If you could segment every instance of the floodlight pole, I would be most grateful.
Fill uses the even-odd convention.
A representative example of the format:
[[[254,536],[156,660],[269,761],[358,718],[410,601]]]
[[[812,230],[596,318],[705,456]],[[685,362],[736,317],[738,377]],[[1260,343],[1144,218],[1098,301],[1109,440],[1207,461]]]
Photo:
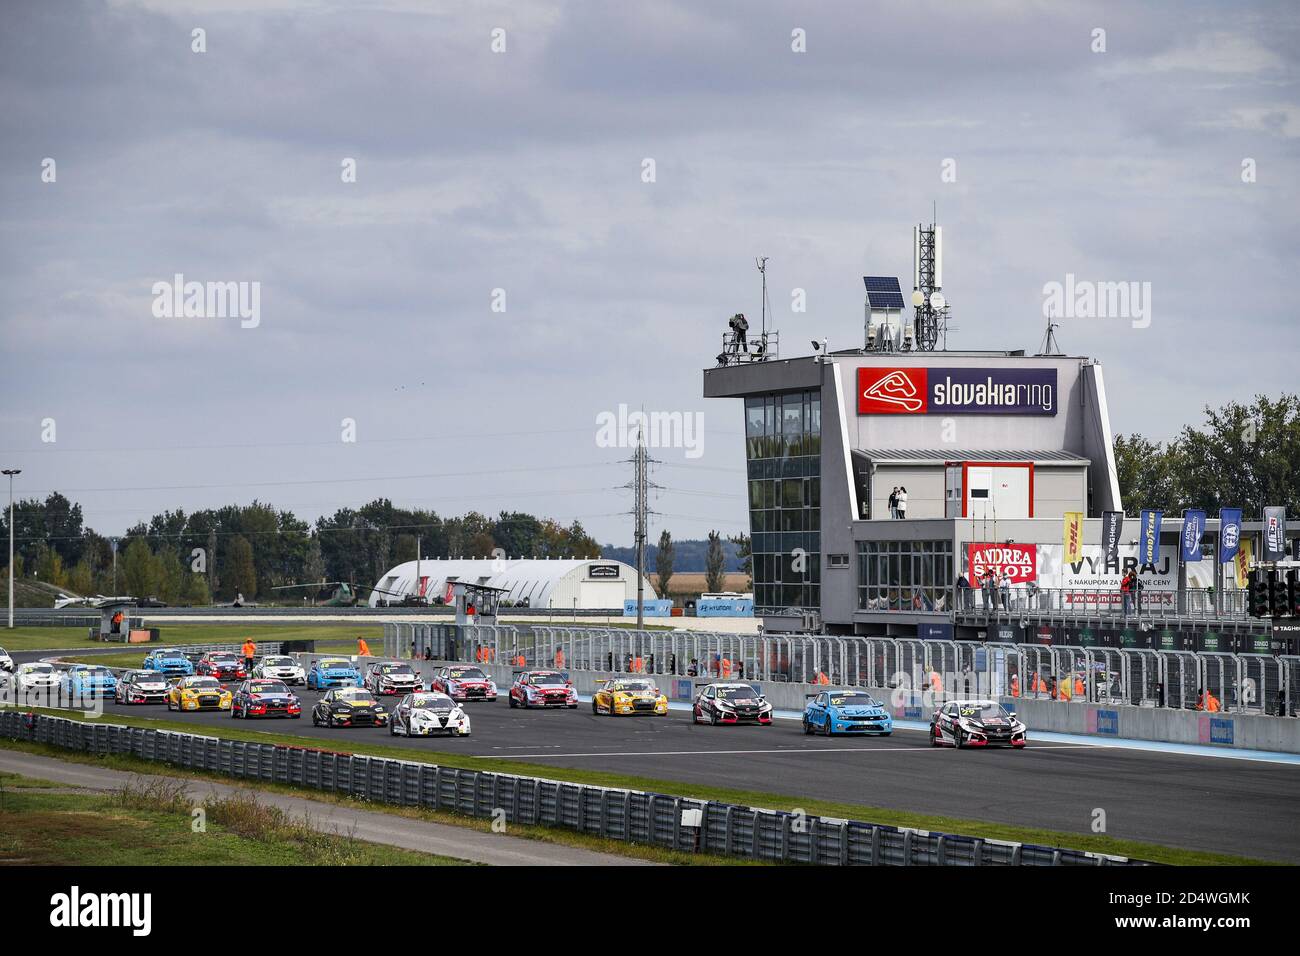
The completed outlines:
[[[21,469],[5,469],[2,473],[9,478],[9,560],[8,583],[8,629],[14,629],[14,518],[13,495],[13,480],[16,475],[21,474]]]

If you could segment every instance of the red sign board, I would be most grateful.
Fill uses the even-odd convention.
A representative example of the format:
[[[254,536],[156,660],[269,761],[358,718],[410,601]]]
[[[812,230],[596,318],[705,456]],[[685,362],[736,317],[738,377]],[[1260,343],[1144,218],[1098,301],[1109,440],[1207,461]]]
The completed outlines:
[[[927,368],[883,368],[859,367],[858,372],[858,414],[919,414],[926,412],[927,400]]]
[[[968,576],[972,586],[978,587],[981,580],[991,569],[998,578],[1005,572],[1011,584],[1024,584],[1035,581],[1037,577],[1036,544],[1000,543],[972,543],[967,544]]]

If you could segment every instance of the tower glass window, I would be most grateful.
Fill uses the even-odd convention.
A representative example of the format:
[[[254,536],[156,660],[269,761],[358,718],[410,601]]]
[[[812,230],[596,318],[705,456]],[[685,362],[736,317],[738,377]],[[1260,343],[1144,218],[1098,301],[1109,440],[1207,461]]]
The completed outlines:
[[[776,613],[788,608],[820,610],[820,505],[821,399],[819,391],[795,391],[747,397],[745,404],[746,442],[751,541],[756,613]]]

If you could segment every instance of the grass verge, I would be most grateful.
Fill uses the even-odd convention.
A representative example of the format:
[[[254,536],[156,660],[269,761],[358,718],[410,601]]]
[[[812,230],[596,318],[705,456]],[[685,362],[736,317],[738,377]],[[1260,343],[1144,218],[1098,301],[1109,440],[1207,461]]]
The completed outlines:
[[[65,750],[53,746],[0,739],[0,748],[51,757],[64,761],[177,779],[210,781],[254,792],[260,791],[288,795],[321,803],[395,815],[407,818],[486,832],[492,829],[492,821],[441,810],[398,806],[361,800],[347,796],[277,783],[247,781],[210,772],[193,770],[145,760],[129,755],[103,756]],[[553,827],[523,824],[509,824],[508,836],[562,846],[627,857],[665,865],[697,865],[761,866],[770,864],[739,858],[680,852],[661,847],[620,841]]]
[[[196,833],[193,800],[184,794],[185,780],[153,781],[107,793],[57,794],[31,792],[34,784],[4,792],[0,800],[0,865],[156,866],[259,865],[423,865],[464,865],[464,861],[355,840],[348,834],[320,832],[257,800],[255,794],[207,801],[201,805],[205,819]]]
[[[797,808],[810,815],[861,820],[872,823],[1090,851],[1174,865],[1265,865],[1268,861],[1198,850],[1178,848],[1122,839],[1102,834],[1078,834],[864,805],[825,801],[778,793],[718,787],[602,771],[560,767],[499,758],[480,758],[462,754],[423,751],[349,740],[347,752],[429,763],[450,767],[539,777],[553,780],[630,789],[785,811]],[[321,741],[273,732],[194,725],[183,722],[115,714],[106,722],[181,731],[225,738],[296,747],[320,746]],[[40,711],[55,716],[94,720],[71,711]]]

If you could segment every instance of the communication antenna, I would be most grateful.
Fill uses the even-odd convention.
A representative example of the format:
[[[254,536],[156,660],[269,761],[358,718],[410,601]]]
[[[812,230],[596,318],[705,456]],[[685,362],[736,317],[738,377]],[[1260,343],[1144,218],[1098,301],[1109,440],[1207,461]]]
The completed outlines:
[[[659,461],[647,456],[643,432],[639,427],[636,448],[632,458],[627,461],[635,465],[633,481],[627,487],[634,491],[634,505],[632,513],[635,519],[634,532],[636,555],[637,583],[637,630],[644,630],[644,579],[645,547],[648,529],[648,517],[652,512],[648,506],[649,489],[661,487],[648,480],[648,465]]]
[[[1055,329],[1059,328],[1059,323],[1054,322],[1050,305],[1049,307],[1046,330],[1044,338],[1038,353],[1040,355],[1060,355],[1064,354],[1061,350],[1054,333]]]
[[[915,313],[916,348],[921,351],[934,351],[942,336],[945,349],[950,307],[941,291],[942,286],[943,252],[942,229],[933,220],[929,227],[918,224],[913,228],[913,286],[912,303]]]
[[[768,303],[768,297],[766,283],[766,264],[768,257],[764,256],[756,258],[756,264],[762,280],[761,330],[763,337],[762,341],[766,341],[766,318]]]

